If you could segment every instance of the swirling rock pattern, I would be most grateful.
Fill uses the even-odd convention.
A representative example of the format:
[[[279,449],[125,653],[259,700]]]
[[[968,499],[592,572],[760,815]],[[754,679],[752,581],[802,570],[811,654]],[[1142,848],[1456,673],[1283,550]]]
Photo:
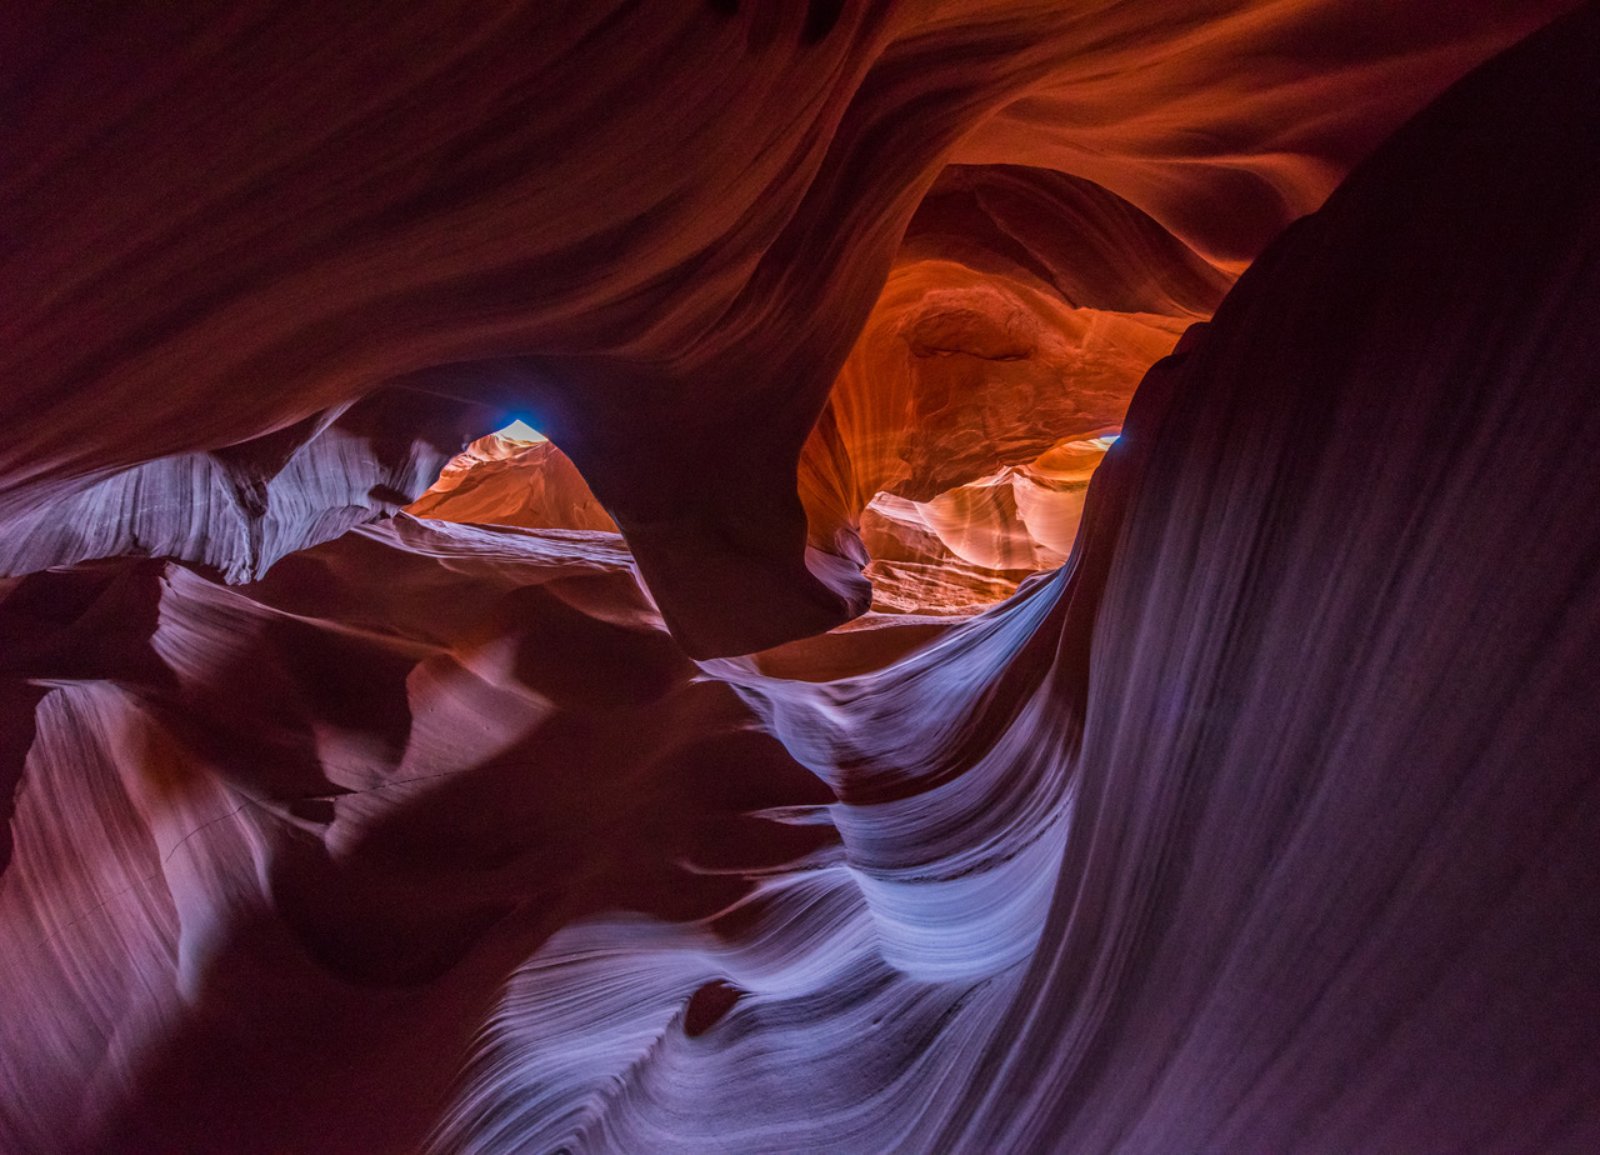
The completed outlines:
[[[0,797],[8,809],[0,919],[0,1147],[31,1152],[1592,1151],[1600,1147],[1600,457],[1600,7],[1590,4],[1478,68],[1413,119],[1225,287],[1268,234],[1321,199],[1353,159],[1466,67],[1555,14],[1537,6],[1466,5],[1448,32],[1420,5],[1369,23],[1334,5],[964,3],[507,7],[486,15],[422,4],[352,27],[308,7],[10,14],[6,139],[5,420],[6,574],[0,581]],[[620,531],[458,522],[397,512],[468,439],[525,410],[553,435]],[[1063,560],[981,614],[862,614],[860,534],[883,552],[943,549],[977,563]],[[1111,333],[1078,395],[1045,387],[1097,323]],[[1021,228],[1039,197],[1103,224],[1088,240]],[[980,528],[978,505],[1002,475],[1023,533]],[[453,499],[471,505],[470,476],[523,452],[480,442]],[[648,77],[660,101],[618,97]]]
[[[1043,165],[1095,181],[1213,260],[1237,261],[1331,188],[1343,166],[1460,72],[1566,5],[1471,2],[1447,25],[1420,3],[1373,26],[1332,3],[1099,4],[1066,12],[1031,2],[782,4],[420,4],[377,22],[361,10],[242,1],[202,12],[18,8],[4,39],[10,88],[0,152],[12,158],[0,187],[8,241],[0,297],[1,491],[13,515],[68,521],[74,495],[122,470],[261,438],[383,388],[528,413],[571,457],[624,532],[673,630],[695,654],[741,653],[834,626],[867,603],[848,554],[807,545],[794,465],[923,196],[948,162]],[[136,500],[103,500],[96,512],[121,513],[170,495],[175,517],[193,506],[182,468]],[[186,541],[179,557],[216,562],[189,534],[144,532],[139,540]],[[1238,59],[1269,61],[1254,79]],[[85,554],[68,539],[59,560]]]

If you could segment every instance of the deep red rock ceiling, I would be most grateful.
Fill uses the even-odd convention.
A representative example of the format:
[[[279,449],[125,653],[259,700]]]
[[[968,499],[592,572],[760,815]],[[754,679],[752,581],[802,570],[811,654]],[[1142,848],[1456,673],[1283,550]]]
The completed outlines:
[[[1594,1152],[1600,1142],[1600,454],[1600,6],[1559,3],[661,3],[16,7],[0,16],[0,926],[0,1151],[11,1152]],[[554,443],[474,442],[519,415]]]

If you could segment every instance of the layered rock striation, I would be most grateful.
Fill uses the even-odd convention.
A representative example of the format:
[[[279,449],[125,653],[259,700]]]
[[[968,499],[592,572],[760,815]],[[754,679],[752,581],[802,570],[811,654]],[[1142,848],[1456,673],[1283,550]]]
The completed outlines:
[[[423,4],[360,28],[311,9],[51,14],[9,38],[5,379],[0,724],[0,1147],[31,1152],[1588,1151],[1600,1147],[1600,584],[1600,154],[1600,7],[1586,5],[1438,90],[1555,10],[1469,3],[1448,30],[1419,5],[1365,17],[1338,5],[1038,6],[1034,4],[513,6],[488,15]],[[412,507],[450,457],[517,412],[561,446],[483,440]],[[861,567],[902,604],[828,628],[868,604]]]

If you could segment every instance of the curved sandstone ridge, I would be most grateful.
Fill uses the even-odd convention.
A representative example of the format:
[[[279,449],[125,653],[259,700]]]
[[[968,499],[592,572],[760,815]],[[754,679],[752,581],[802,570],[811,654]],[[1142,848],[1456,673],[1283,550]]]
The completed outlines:
[[[1147,366],[1167,353],[1186,324],[1209,314],[1230,281],[1145,215],[1097,186],[1043,169],[951,167],[943,174],[914,216],[894,268],[802,451],[798,478],[812,545],[819,553],[866,559],[876,608],[902,612],[969,613],[1009,595],[1023,576],[1063,564],[1077,527],[1086,482]],[[456,458],[409,513],[461,522],[575,529],[615,529],[567,456],[549,443],[527,448],[489,437]]]
[[[549,441],[527,442],[492,434],[475,441],[446,465],[431,488],[405,510],[416,516],[475,524],[592,530],[615,532],[617,527],[597,501],[572,462]]]
[[[7,573],[0,581],[0,1147],[9,1152],[1022,1152],[1589,1152],[1600,1148],[1600,455],[1600,6],[1588,5],[1471,72],[1399,130],[1217,297],[1243,258],[1426,95],[1549,12],[1467,4],[1448,33],[1419,5],[1368,24],[1339,6],[721,3],[481,16],[413,5],[352,35],[309,9],[242,9],[221,17],[61,16],[8,47],[25,114],[1,120],[12,165],[4,380]],[[498,525],[395,513],[457,449],[522,412],[568,452],[486,438],[427,501]],[[583,499],[582,480],[618,527],[528,528]],[[905,602],[823,632],[863,598],[860,565]],[[1066,235],[1035,219],[1036,203],[1100,226]],[[973,614],[980,568],[1017,588]],[[721,187],[699,186],[694,156],[718,157]],[[612,99],[648,77],[661,102]]]
[[[306,546],[394,506],[369,494],[396,477],[340,451],[321,475],[326,496],[263,530],[260,503],[216,501],[210,455],[241,446],[240,488],[270,489],[283,454],[258,448],[378,391],[403,411],[420,394],[527,414],[569,454],[625,534],[673,630],[697,654],[744,652],[834,626],[867,604],[847,543],[808,551],[794,465],[924,195],[948,162],[1044,166],[1092,180],[1213,260],[1235,267],[1284,224],[1321,200],[1347,166],[1446,82],[1567,5],[1475,0],[1441,22],[1432,4],[1404,4],[1377,23],[1337,2],[1042,5],[1024,0],[876,3],[413,4],[375,24],[355,10],[242,1],[217,9],[18,10],[5,37],[8,112],[0,129],[7,242],[0,267],[0,487],[6,518],[0,573],[124,552],[166,553],[250,577],[277,552],[250,553],[257,537]],[[463,414],[397,422],[418,437],[465,425],[481,435],[504,421]],[[84,510],[127,529],[83,531]]]

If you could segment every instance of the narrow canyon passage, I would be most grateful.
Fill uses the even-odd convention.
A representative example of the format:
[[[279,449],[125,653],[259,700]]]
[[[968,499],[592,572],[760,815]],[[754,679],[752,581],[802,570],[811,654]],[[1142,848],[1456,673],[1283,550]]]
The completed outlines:
[[[18,10],[0,36],[0,270],[0,1152],[444,1153],[1585,1152],[1600,1150],[1600,123],[1600,5],[1270,3],[609,3],[460,6],[431,2],[364,16],[291,4]]]

